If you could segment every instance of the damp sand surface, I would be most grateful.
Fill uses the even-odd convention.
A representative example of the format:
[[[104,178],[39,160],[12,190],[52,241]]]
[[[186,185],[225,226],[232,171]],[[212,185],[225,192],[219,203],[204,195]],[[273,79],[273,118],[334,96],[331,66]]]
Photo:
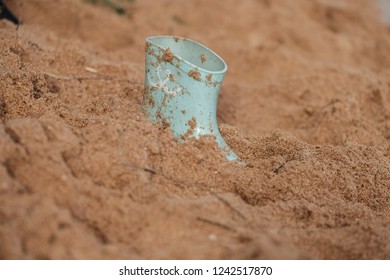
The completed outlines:
[[[104,5],[93,5],[80,0],[36,1],[8,1],[10,8],[20,14],[24,23],[19,28],[3,19],[0,23],[0,258],[5,259],[390,259],[390,28],[382,24],[373,1],[306,0],[298,1],[233,1],[136,1],[124,3],[125,15],[119,15]],[[144,39],[151,34],[172,34],[197,40],[222,56],[229,66],[218,103],[218,120],[223,137],[246,165],[227,162],[211,139],[176,141],[167,127],[152,125],[143,115],[141,108],[144,89]],[[185,25],[172,20],[172,14],[185,15]]]

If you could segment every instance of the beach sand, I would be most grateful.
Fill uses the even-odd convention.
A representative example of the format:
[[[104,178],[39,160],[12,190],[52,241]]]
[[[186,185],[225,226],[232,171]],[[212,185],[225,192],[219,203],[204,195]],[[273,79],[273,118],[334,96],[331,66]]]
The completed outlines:
[[[168,0],[116,1],[125,7],[125,14],[119,15],[109,7],[78,0],[32,1],[8,0],[9,9],[24,22],[18,27],[5,19],[0,22],[0,259],[390,259],[390,27],[383,24],[374,1],[358,0],[246,1]],[[211,48],[227,62],[229,68],[219,97],[218,116],[221,134],[246,165],[226,161],[214,143],[207,138],[177,142],[169,130],[152,124],[142,114],[144,70],[144,40],[147,36],[169,34],[193,39]]]

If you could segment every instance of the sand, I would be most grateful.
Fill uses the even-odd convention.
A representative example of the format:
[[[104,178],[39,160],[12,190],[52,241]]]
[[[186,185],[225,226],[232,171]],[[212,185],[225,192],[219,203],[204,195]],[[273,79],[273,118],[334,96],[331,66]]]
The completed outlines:
[[[80,0],[32,1],[8,0],[9,8],[25,23],[18,27],[3,19],[0,23],[0,258],[5,259],[390,259],[390,28],[382,23],[374,1],[365,0],[239,1],[165,1],[140,0],[123,3],[126,13],[121,16],[105,5],[93,5]],[[246,165],[228,162],[209,138],[178,143],[168,129],[154,125],[142,115],[145,37],[167,34],[190,38],[208,46],[226,60],[229,69],[222,87],[218,108],[218,119],[223,136]]]

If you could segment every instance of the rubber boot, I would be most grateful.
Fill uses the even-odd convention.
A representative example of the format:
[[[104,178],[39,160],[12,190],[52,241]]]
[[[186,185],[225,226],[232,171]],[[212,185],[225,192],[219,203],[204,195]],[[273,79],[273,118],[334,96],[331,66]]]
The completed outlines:
[[[155,36],[146,39],[145,93],[144,98],[143,111],[151,121],[170,128],[172,132],[178,139],[183,140],[193,137],[198,138],[203,135],[214,136],[216,142],[228,160],[236,160],[237,156],[226,143],[222,137],[218,128],[216,114],[219,91],[228,67],[221,57],[206,47],[192,40],[171,36]]]

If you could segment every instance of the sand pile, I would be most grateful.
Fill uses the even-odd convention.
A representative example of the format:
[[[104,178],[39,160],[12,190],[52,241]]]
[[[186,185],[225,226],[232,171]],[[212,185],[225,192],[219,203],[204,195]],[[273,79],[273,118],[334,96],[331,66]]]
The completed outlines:
[[[373,1],[311,1],[241,1],[175,1],[121,1],[126,12],[123,16],[103,5],[93,5],[80,0],[24,1],[7,1],[11,10],[25,22],[18,27],[4,19],[0,23],[0,259],[75,259],[96,258],[145,259],[156,258],[213,259],[291,258],[326,259],[390,259],[390,51],[390,29],[381,23]],[[198,40],[217,52],[228,62],[229,70],[221,92],[218,114],[222,134],[233,149],[248,164],[244,166],[226,161],[210,139],[177,143],[168,130],[153,125],[142,116],[144,37],[159,34],[173,34]]]

